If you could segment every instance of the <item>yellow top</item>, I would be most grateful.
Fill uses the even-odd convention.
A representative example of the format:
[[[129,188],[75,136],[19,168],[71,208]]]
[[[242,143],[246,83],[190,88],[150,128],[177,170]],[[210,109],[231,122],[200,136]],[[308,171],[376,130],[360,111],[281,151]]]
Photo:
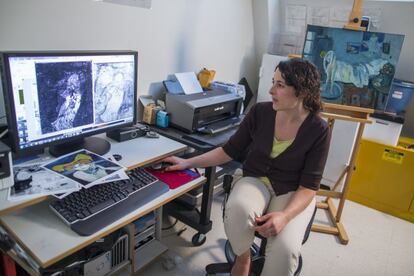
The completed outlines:
[[[288,148],[292,143],[294,139],[283,141],[278,141],[274,136],[273,144],[270,156],[273,160],[275,158]],[[267,179],[269,178],[264,176],[259,178],[260,180],[270,187],[271,187],[271,184],[269,179]]]

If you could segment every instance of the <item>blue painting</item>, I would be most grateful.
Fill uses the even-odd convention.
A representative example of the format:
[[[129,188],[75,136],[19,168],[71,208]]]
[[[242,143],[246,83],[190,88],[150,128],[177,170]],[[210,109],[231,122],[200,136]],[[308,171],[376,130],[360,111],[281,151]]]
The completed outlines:
[[[384,110],[387,103],[389,92],[395,72],[405,35],[373,32],[358,31],[336,28],[308,25],[307,31],[304,44],[303,57],[309,60],[317,66],[321,74],[321,94],[323,101],[332,103],[348,105],[371,108],[378,110]]]

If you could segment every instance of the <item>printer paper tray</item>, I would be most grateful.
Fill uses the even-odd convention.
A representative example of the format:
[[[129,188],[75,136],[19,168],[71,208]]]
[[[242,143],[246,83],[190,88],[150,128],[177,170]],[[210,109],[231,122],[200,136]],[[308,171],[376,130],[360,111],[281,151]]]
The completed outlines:
[[[182,137],[183,139],[188,140],[196,144],[201,145],[209,145],[213,147],[224,145],[232,135],[236,132],[237,128],[235,127],[225,131],[213,134],[208,134],[196,133],[184,135]]]
[[[198,132],[208,134],[214,134],[233,128],[239,126],[243,118],[239,117],[233,117],[226,119],[222,120],[209,124],[198,129],[197,130]]]

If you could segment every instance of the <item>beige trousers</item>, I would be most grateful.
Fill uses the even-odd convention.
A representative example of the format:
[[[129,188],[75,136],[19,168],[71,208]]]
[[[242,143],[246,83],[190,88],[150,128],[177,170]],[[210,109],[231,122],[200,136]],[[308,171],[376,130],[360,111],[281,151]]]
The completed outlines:
[[[252,244],[254,239],[254,230],[249,221],[249,217],[254,217],[256,212],[259,216],[265,213],[284,210],[294,192],[278,196],[275,196],[273,190],[256,177],[243,177],[234,183],[226,205],[224,221],[225,231],[235,254],[240,255],[248,250]],[[264,267],[262,273],[263,276],[278,275],[285,276],[294,274],[298,264],[302,242],[306,229],[315,208],[315,198],[306,209],[289,222],[279,234],[267,239],[266,256]]]

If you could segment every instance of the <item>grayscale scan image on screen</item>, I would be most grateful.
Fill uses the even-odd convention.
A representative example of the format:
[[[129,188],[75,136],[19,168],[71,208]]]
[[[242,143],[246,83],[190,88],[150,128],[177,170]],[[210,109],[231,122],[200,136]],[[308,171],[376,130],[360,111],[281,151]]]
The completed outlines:
[[[35,64],[38,92],[40,121],[42,134],[88,125],[93,123],[93,112],[92,79],[91,66],[91,62],[65,62],[61,63],[39,63]]]

